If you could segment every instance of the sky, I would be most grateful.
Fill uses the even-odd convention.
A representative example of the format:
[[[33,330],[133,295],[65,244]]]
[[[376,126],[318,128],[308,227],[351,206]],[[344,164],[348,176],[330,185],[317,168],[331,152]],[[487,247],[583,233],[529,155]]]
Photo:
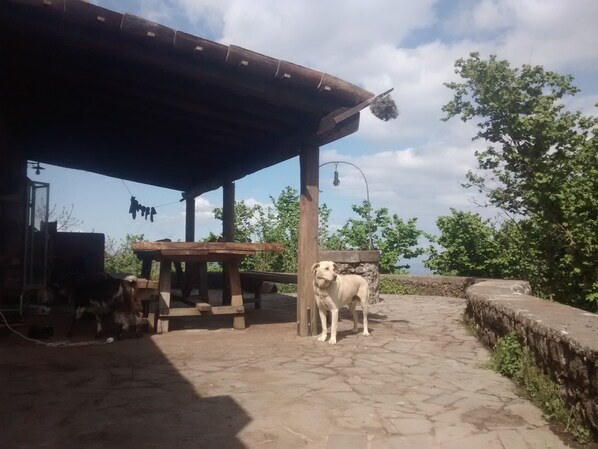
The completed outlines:
[[[592,0],[277,0],[97,0],[92,3],[121,12],[131,13],[179,30],[226,44],[232,44],[331,74],[378,94],[393,87],[392,96],[401,112],[397,120],[386,122],[377,119],[367,110],[362,112],[359,132],[321,148],[320,163],[338,160],[356,164],[365,175],[373,208],[385,207],[405,220],[416,216],[420,229],[437,235],[436,218],[450,213],[451,208],[476,212],[487,218],[495,217],[498,211],[478,206],[484,200],[462,187],[467,171],[476,167],[474,151],[486,145],[472,140],[477,128],[456,118],[444,123],[441,108],[451,99],[451,92],[443,83],[458,80],[453,63],[477,50],[485,59],[492,53],[516,66],[531,63],[562,74],[572,74],[581,92],[567,101],[568,108],[595,115],[598,101],[598,1]],[[50,182],[50,204],[58,209],[74,207],[74,215],[83,222],[71,231],[100,232],[118,241],[128,234],[143,234],[149,240],[165,238],[184,240],[185,204],[180,202],[180,192],[43,164],[45,168],[38,176],[31,169],[28,176],[35,181]],[[366,200],[365,182],[360,172],[348,164],[338,164],[340,186],[332,186],[334,164],[320,168],[320,201],[332,208],[331,227],[341,227],[350,217],[356,218],[350,206]],[[269,204],[287,185],[299,189],[299,160],[295,158],[236,181],[236,198],[250,203]],[[222,205],[222,190],[215,190],[196,198],[196,239],[221,230],[221,223],[213,218],[212,209]],[[130,193],[143,205],[157,207],[154,223],[128,215]],[[411,273],[423,271],[419,263]]]

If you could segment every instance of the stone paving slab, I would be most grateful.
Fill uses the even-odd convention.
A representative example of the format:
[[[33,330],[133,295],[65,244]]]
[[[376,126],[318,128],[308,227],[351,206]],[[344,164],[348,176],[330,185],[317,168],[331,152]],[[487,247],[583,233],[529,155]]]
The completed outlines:
[[[336,449],[433,448],[456,449],[571,448],[552,431],[537,408],[517,395],[512,382],[479,366],[489,359],[487,350],[459,323],[465,300],[445,297],[386,296],[384,301],[371,307],[371,337],[352,333],[348,311],[342,314],[337,346],[295,336],[295,299],[279,295],[265,295],[262,310],[248,310],[249,328],[234,332],[230,320],[216,319],[181,322],[173,332],[99,346],[47,348],[20,341],[16,336],[0,337],[0,448],[291,448]]]

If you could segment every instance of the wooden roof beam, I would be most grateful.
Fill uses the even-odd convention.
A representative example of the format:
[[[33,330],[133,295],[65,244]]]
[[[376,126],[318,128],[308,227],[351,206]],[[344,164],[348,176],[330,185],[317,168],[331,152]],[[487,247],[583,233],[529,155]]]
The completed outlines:
[[[232,166],[223,172],[220,181],[216,181],[200,184],[182,194],[183,199],[190,197],[196,197],[206,192],[219,188],[225,182],[234,181],[268,166],[271,166],[298,155],[302,148],[306,146],[321,146],[347,136],[356,132],[359,128],[359,121],[360,115],[358,113],[353,115],[334,128],[319,135],[315,133],[302,133],[291,137],[263,151],[269,155],[265,166],[263,158],[260,164],[256,163],[252,164],[245,161],[242,167]]]

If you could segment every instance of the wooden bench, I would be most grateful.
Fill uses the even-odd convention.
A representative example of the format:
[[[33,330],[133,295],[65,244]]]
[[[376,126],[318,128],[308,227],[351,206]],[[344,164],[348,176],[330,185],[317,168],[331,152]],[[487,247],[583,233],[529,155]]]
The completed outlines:
[[[261,309],[261,302],[262,286],[264,282],[270,282],[286,284],[297,284],[297,273],[291,273],[263,272],[257,271],[245,271],[240,273],[241,279],[242,287],[254,294],[255,303],[254,304],[256,309]]]

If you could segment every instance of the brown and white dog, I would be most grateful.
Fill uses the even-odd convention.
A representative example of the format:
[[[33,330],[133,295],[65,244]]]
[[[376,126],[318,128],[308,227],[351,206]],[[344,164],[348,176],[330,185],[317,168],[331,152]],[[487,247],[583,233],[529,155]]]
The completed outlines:
[[[358,324],[356,306],[359,301],[363,310],[363,336],[369,336],[367,318],[368,311],[369,291],[367,281],[359,275],[340,275],[334,272],[336,267],[333,261],[322,261],[311,266],[314,276],[313,287],[322,327],[322,333],[318,340],[324,342],[327,338],[327,325],[326,312],[331,311],[331,332],[329,343],[336,344],[338,317],[339,309],[344,306],[349,306],[352,313],[354,324],[353,331],[358,333]]]
[[[142,308],[136,294],[136,276],[128,276],[123,279],[114,278],[104,274],[78,281],[65,292],[72,302],[75,310],[75,314],[67,334],[70,338],[73,334],[75,325],[84,313],[92,313],[96,319],[96,338],[101,337],[103,332],[101,317],[106,314],[112,314],[115,322],[119,326],[118,339],[122,338],[133,324],[137,336],[141,336],[141,329],[140,325],[143,321],[141,312]]]

